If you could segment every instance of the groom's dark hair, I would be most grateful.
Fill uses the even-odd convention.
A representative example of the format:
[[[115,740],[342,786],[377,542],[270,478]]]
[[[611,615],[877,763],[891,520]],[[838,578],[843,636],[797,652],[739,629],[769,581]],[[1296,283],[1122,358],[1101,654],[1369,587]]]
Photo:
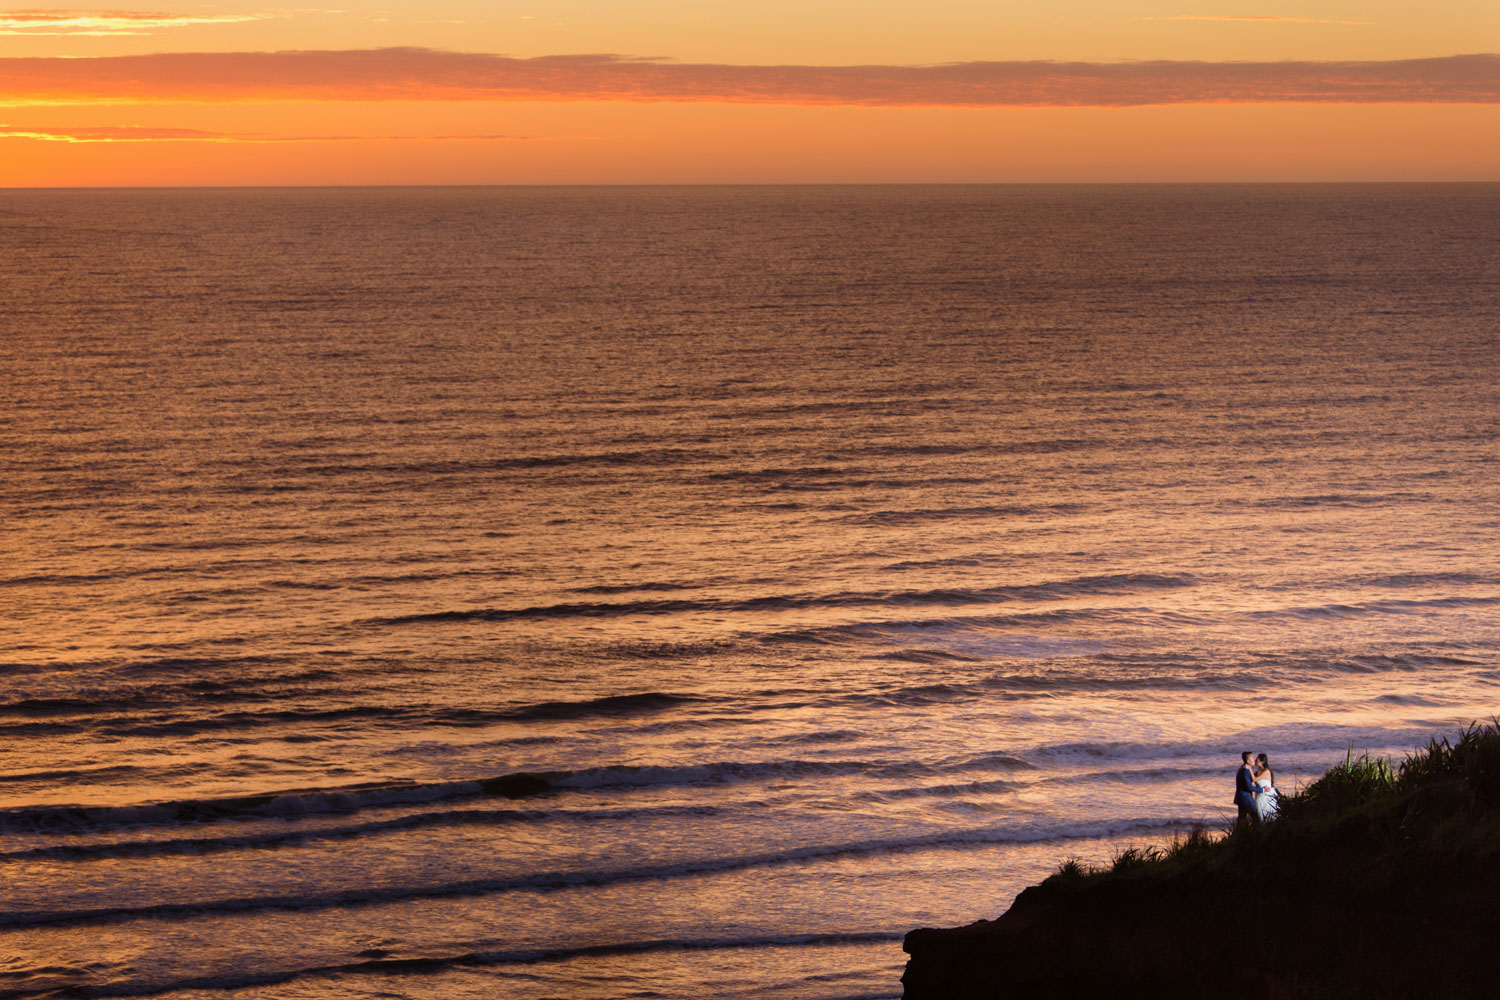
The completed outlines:
[[[1249,763],[1253,755],[1253,751],[1246,750],[1242,752],[1242,762]]]

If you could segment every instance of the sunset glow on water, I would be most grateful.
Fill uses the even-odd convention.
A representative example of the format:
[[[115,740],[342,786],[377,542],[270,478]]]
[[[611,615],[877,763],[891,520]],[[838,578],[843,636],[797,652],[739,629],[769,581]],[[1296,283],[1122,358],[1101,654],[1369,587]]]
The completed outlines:
[[[1500,640],[1497,324],[1500,309],[1500,189],[1493,185],[244,190],[0,193],[3,409],[0,413],[0,655],[7,683],[0,701],[0,994],[195,997],[851,997],[898,996],[904,931],[995,916],[1067,856],[1091,859],[1227,819],[1239,750],[1267,750],[1288,788],[1355,750],[1396,754],[1496,711]]]

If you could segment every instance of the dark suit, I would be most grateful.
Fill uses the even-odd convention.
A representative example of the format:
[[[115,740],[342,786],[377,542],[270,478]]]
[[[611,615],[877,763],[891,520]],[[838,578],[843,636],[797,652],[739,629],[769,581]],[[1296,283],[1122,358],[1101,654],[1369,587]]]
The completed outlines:
[[[1257,789],[1252,771],[1249,767],[1242,765],[1238,770],[1236,780],[1236,789],[1233,801],[1238,807],[1238,821],[1242,822],[1259,820],[1255,800],[1255,796]]]

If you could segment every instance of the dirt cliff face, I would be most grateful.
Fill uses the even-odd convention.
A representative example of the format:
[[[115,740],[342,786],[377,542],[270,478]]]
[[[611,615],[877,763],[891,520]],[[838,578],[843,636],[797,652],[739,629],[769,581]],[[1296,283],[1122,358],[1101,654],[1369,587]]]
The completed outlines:
[[[1399,774],[1386,763],[1353,762],[1286,801],[1281,821],[1219,838],[1199,837],[1168,850],[1133,854],[1108,871],[1066,870],[1021,894],[1003,917],[959,928],[913,930],[904,941],[910,957],[903,979],[906,1000],[957,1000],[1134,996],[1351,1000],[1355,998],[1489,998],[1500,996],[1500,731],[1488,726],[1410,759]]]

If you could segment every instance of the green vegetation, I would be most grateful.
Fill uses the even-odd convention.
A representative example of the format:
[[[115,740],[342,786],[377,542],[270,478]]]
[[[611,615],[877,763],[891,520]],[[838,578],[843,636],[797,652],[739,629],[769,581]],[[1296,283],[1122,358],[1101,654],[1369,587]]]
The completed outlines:
[[[1399,763],[1352,753],[1311,785],[1281,799],[1280,819],[1228,830],[1194,829],[1165,846],[1125,849],[1108,866],[1093,868],[1074,857],[1040,885],[1025,889],[1000,918],[951,929],[920,929],[909,932],[904,945],[912,957],[903,979],[908,1000],[1026,1000],[1067,996],[1210,996],[1241,1000],[1346,1000],[1403,997],[1491,1000],[1495,991],[1495,928],[1500,927],[1500,727],[1471,725],[1453,740],[1434,740]]]
[[[1120,878],[1149,878],[1231,871],[1256,863],[1276,862],[1274,872],[1315,852],[1359,846],[1367,863],[1370,851],[1392,865],[1419,855],[1431,858],[1500,854],[1500,719],[1487,725],[1471,725],[1454,740],[1434,739],[1396,764],[1388,759],[1348,753],[1347,759],[1298,792],[1281,796],[1281,816],[1273,823],[1218,830],[1194,829],[1163,847],[1131,847],[1120,852],[1109,866],[1095,868],[1074,857],[1063,862],[1047,883],[1061,888]],[[1363,882],[1390,866],[1384,864],[1363,871]]]

